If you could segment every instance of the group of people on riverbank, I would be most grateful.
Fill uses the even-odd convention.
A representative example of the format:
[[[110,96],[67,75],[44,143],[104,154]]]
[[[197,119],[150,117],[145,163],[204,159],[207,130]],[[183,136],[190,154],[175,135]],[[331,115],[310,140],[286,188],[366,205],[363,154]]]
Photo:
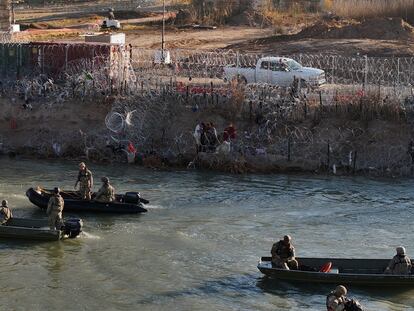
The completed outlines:
[[[272,265],[275,268],[286,270],[300,270],[301,266],[295,256],[295,249],[292,243],[292,239],[289,235],[285,235],[282,240],[280,240],[272,245],[271,251]],[[343,285],[338,285],[335,290],[328,294],[326,302],[327,308],[328,311],[358,310],[358,303],[354,300],[346,298],[347,290]],[[393,257],[384,271],[384,274],[401,275],[411,275],[412,265],[411,259],[407,256],[406,249],[402,246],[396,247],[396,255]]]
[[[194,136],[196,143],[196,152],[215,152],[217,147],[224,143],[228,144],[237,137],[237,132],[235,127],[233,123],[231,123],[224,129],[223,133],[219,138],[217,131],[213,122],[209,122],[205,123],[200,121],[196,126],[193,136]]]
[[[49,200],[46,212],[48,219],[49,226],[51,230],[60,230],[63,225],[63,219],[62,215],[64,207],[64,200],[61,194],[61,189],[56,186],[53,190]],[[82,161],[79,165],[79,170],[77,179],[75,185],[75,191],[79,183],[79,195],[81,199],[90,201],[92,200],[93,180],[92,172],[87,168],[85,163]],[[115,201],[115,189],[110,183],[108,177],[102,177],[101,180],[104,183],[95,195],[94,194],[93,201],[106,203]],[[0,214],[0,224],[3,225],[7,223],[13,216],[7,200],[3,200],[1,203]]]

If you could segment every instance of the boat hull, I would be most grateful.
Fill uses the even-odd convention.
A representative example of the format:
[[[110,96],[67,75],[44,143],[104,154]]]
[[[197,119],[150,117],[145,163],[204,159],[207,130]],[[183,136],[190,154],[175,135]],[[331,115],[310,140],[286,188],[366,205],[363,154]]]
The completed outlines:
[[[26,219],[16,218],[12,218],[4,225],[0,225],[0,238],[9,239],[33,240],[48,241],[57,241],[62,239],[67,238],[63,231],[49,229],[47,220]]]
[[[91,201],[82,200],[76,197],[75,192],[66,192],[61,192],[65,202],[64,211],[81,212],[101,213],[124,214],[130,214],[143,213],[148,211],[143,207],[141,203],[134,204],[130,203],[125,203],[113,202],[107,203]],[[30,202],[42,209],[46,209],[50,196],[50,192],[44,191],[37,191],[33,188],[31,188],[26,191],[26,196],[29,198]]]
[[[297,258],[300,264],[309,267],[319,267],[328,262],[332,262],[333,270],[337,273],[326,273],[314,271],[288,270],[277,269],[272,266],[270,257],[262,257],[258,265],[259,270],[268,277],[279,280],[292,282],[307,283],[315,283],[356,285],[382,287],[385,286],[407,286],[414,287],[414,275],[392,275],[383,273],[389,261],[388,259],[346,259],[324,258]]]

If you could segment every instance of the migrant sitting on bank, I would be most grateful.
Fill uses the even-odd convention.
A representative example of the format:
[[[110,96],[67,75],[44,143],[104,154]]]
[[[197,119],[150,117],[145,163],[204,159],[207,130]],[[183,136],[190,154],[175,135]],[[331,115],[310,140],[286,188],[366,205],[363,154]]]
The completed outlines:
[[[353,299],[349,299],[345,296],[347,295],[347,290],[345,286],[341,285],[340,285],[335,288],[335,290],[328,294],[326,299],[326,303],[327,311],[363,311],[362,307],[358,301]]]
[[[285,235],[283,239],[273,244],[271,251],[272,259],[272,263],[275,267],[287,270],[291,269],[296,270],[298,269],[298,263],[295,257],[295,249],[291,242],[291,238],[289,235]]]
[[[8,201],[6,200],[2,200],[1,204],[0,215],[0,224],[3,225],[7,223],[13,216],[11,210],[8,206]]]
[[[54,188],[53,194],[50,198],[48,204],[47,210],[46,212],[48,216],[49,226],[51,230],[61,230],[61,229],[64,225],[63,221],[62,214],[64,207],[64,200],[60,194],[60,189],[56,187],[57,188]]]
[[[407,275],[411,274],[411,270],[412,266],[411,259],[406,255],[406,251],[404,247],[401,246],[396,248],[397,253],[390,262],[385,271],[386,274],[401,275]]]
[[[93,186],[93,177],[92,172],[88,169],[87,168],[85,163],[81,162],[79,165],[79,171],[77,180],[74,187],[76,191],[76,189],[79,182],[79,189],[80,195],[83,200],[91,200],[91,194]]]
[[[110,185],[109,178],[105,177],[102,177],[101,180],[103,183],[102,187],[99,190],[96,194],[95,198],[93,199],[99,202],[105,202],[105,203],[109,202],[113,202],[115,199],[115,188]]]

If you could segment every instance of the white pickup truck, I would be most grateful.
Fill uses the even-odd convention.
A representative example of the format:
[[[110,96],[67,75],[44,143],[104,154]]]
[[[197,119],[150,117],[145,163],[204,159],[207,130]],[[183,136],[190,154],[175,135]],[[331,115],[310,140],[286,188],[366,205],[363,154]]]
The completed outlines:
[[[304,67],[293,59],[281,57],[265,57],[258,60],[256,67],[250,68],[236,67],[224,67],[224,79],[228,81],[236,80],[242,83],[267,83],[286,87],[292,85],[294,78],[299,79],[302,86],[319,86],[326,83],[325,72],[322,70],[316,68]]]

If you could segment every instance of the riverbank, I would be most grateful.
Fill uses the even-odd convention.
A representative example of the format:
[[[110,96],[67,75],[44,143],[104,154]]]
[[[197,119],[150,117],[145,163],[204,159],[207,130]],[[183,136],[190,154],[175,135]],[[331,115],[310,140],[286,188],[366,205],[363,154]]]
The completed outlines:
[[[235,94],[205,101],[199,95],[185,100],[182,94],[168,93],[148,100],[148,95],[120,96],[104,96],[91,98],[73,99],[58,102],[52,97],[37,99],[25,108],[23,99],[2,96],[0,102],[3,108],[0,114],[0,149],[3,154],[28,156],[38,158],[85,159],[91,161],[110,163],[127,162],[128,145],[132,145],[136,152],[135,164],[158,169],[173,167],[214,170],[238,174],[247,173],[273,173],[306,172],[316,174],[355,174],[385,176],[411,176],[412,160],[409,152],[412,129],[408,115],[383,115],[381,106],[376,107],[375,114],[369,116],[367,108],[358,112],[361,107],[349,104],[343,107],[311,107],[307,102],[291,105],[288,119],[281,114],[286,107],[277,107],[272,100],[263,100],[260,104],[239,98]],[[197,122],[213,122],[221,141],[224,128],[233,123],[237,130],[237,138],[232,141],[230,150],[197,153],[193,134]],[[307,111],[303,113],[304,106]]]

